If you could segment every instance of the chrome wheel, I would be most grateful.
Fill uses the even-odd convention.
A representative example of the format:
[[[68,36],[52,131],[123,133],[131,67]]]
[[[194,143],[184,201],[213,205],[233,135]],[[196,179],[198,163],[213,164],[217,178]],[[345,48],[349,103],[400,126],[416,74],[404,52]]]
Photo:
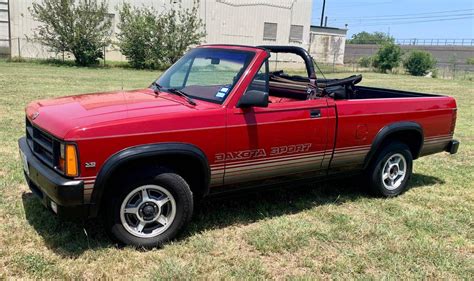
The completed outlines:
[[[150,238],[159,235],[168,229],[174,220],[176,213],[176,203],[174,198],[170,192],[161,186],[155,185],[144,185],[133,190],[126,196],[121,205],[120,212],[120,217],[123,227],[132,235],[142,238]]]
[[[398,154],[391,155],[385,163],[382,170],[382,180],[384,187],[388,190],[393,190],[399,188],[405,178],[407,170],[407,166],[405,157],[401,154]]]

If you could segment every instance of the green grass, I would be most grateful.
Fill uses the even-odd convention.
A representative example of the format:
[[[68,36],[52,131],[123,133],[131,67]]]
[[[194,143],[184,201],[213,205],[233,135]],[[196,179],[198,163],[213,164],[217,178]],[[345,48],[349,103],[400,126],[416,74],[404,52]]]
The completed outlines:
[[[309,279],[319,278],[398,279],[415,278],[474,279],[474,162],[474,82],[419,78],[402,75],[364,74],[364,85],[446,94],[456,97],[459,109],[455,137],[461,141],[460,153],[451,156],[444,153],[416,160],[409,190],[400,197],[389,199],[372,198],[366,194],[355,179],[327,182],[304,187],[244,194],[236,198],[214,200],[204,203],[185,232],[174,242],[161,249],[148,251],[117,247],[105,235],[98,221],[82,223],[63,222],[47,211],[29,191],[24,181],[17,146],[17,139],[24,134],[24,106],[31,100],[88,92],[145,87],[160,73],[149,71],[136,71],[118,68],[81,68],[30,63],[9,63],[0,62],[0,277],[33,278],[87,278],[224,279],[253,279],[276,278]],[[339,77],[349,75],[340,73]]]

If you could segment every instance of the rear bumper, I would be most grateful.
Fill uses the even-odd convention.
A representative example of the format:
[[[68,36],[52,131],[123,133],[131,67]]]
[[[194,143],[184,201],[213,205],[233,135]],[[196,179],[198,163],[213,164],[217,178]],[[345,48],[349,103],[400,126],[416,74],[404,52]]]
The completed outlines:
[[[84,182],[81,180],[73,180],[60,175],[44,164],[34,156],[26,141],[25,136],[18,141],[20,150],[25,156],[27,163],[28,171],[24,171],[25,178],[31,191],[40,198],[43,204],[49,209],[55,212],[58,216],[66,218],[86,218],[88,215],[88,205],[84,205]]]
[[[451,153],[449,154],[453,154],[457,153],[460,143],[459,141],[455,140],[451,140],[447,146],[446,145],[446,150],[444,151]]]

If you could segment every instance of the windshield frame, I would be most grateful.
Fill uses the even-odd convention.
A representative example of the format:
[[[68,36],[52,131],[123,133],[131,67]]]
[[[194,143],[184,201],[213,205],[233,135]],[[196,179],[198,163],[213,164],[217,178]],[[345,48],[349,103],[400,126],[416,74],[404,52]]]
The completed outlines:
[[[222,100],[211,99],[207,98],[197,95],[193,95],[193,93],[188,91],[183,91],[187,96],[195,100],[200,100],[213,103],[222,105],[232,94],[235,87],[239,82],[244,74],[246,73],[249,66],[254,60],[256,56],[256,52],[248,50],[240,50],[225,48],[215,47],[211,47],[201,48],[200,47],[192,49],[188,52],[175,63],[159,76],[154,82],[160,84],[160,91],[169,92],[167,90],[175,87],[169,87],[169,88],[162,86],[162,82],[161,80],[166,78],[176,71],[181,67],[188,62],[188,58],[193,56],[193,54],[202,50],[211,51],[222,51],[232,53],[246,54],[248,56],[246,60],[237,74],[235,80],[228,89],[228,92]],[[191,61],[186,73],[184,82],[186,82],[188,77],[191,72],[192,65],[193,61]],[[182,89],[185,89],[186,85],[184,88],[176,88],[183,92]],[[192,57],[191,60],[195,60]]]

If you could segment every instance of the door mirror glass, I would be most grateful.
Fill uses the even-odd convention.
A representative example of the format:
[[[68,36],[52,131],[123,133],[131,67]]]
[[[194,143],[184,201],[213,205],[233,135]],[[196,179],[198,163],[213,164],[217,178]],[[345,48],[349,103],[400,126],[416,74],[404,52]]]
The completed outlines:
[[[268,93],[263,91],[254,90],[250,90],[245,93],[241,98],[238,104],[238,107],[242,108],[255,107],[267,107],[268,105],[269,98],[268,97]]]

